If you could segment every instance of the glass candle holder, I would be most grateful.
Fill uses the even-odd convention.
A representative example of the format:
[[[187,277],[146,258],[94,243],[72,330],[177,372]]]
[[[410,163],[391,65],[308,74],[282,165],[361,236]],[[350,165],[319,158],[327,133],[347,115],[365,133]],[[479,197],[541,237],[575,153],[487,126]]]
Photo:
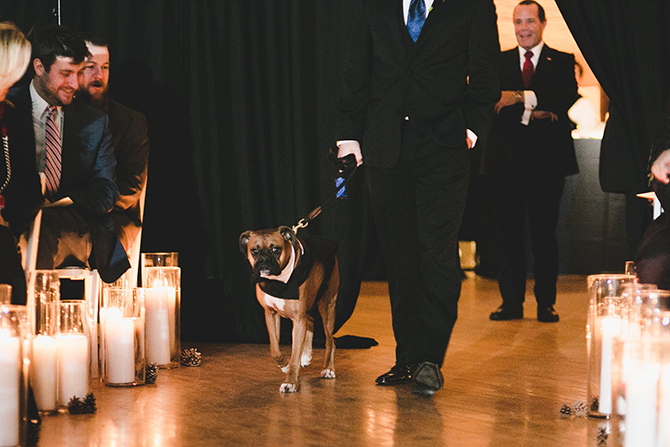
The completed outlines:
[[[0,305],[10,305],[11,303],[12,290],[12,286],[8,284],[0,284]]]
[[[180,337],[180,275],[181,271],[179,267],[143,267],[145,290],[146,326],[146,351],[147,363],[155,363],[161,368],[174,368],[179,367],[181,350]]]
[[[53,271],[36,271],[34,275],[34,290],[36,314],[36,336],[33,340],[31,376],[31,384],[37,407],[42,414],[52,414],[58,410],[57,395],[57,343],[56,338],[59,331],[59,316],[60,282],[57,272]]]
[[[57,345],[58,403],[60,407],[66,407],[71,399],[75,397],[83,400],[89,391],[90,371],[89,341],[86,330],[87,322],[87,315],[86,302],[82,300],[60,300],[59,305],[60,316],[58,333],[56,337]]]
[[[145,267],[178,267],[178,252],[163,252],[159,253],[141,253],[142,279],[142,286],[146,288],[150,285],[147,283]]]
[[[629,275],[592,275],[587,278],[589,297],[589,311],[587,323],[587,355],[588,359],[587,378],[587,399],[588,413],[589,417],[606,418],[612,412],[613,404],[613,374],[612,367],[614,359],[614,340],[621,336],[624,326],[625,308],[624,287],[635,282],[636,277]]]
[[[0,305],[0,423],[2,427],[0,431],[0,447],[26,445],[27,425],[27,398],[30,349],[30,336],[27,323],[27,311],[25,306],[11,305]]]
[[[101,323],[103,374],[103,381],[110,386],[132,386],[145,384],[145,323],[144,290],[140,288],[130,289],[106,288],[103,293],[103,306],[101,310]]]

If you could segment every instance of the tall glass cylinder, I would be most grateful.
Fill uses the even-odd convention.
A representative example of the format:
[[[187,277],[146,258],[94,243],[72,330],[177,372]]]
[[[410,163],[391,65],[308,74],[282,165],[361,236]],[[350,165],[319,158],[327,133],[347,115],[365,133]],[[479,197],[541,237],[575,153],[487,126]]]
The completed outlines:
[[[57,345],[58,395],[58,403],[60,407],[66,407],[71,399],[75,397],[83,400],[89,391],[90,377],[90,370],[89,341],[87,333],[87,315],[86,302],[82,300],[61,300],[59,304],[60,316],[59,331],[56,339]]]
[[[46,414],[54,413],[58,410],[57,395],[57,343],[56,338],[59,331],[59,315],[60,283],[58,274],[54,271],[36,271],[34,275],[34,284],[36,315],[36,336],[33,340],[33,345],[31,375],[31,383],[37,407],[40,412]]]
[[[140,288],[130,289],[108,288],[103,291],[103,306],[101,310],[101,324],[103,371],[103,381],[110,386],[131,386],[145,384],[145,323],[144,290]]]
[[[613,404],[613,374],[612,367],[614,359],[614,341],[621,335],[624,328],[625,303],[624,294],[625,285],[635,283],[635,277],[630,275],[592,275],[587,278],[589,297],[589,311],[587,323],[587,355],[588,359],[587,382],[587,397],[588,413],[589,417],[606,418],[612,412]]]
[[[25,306],[11,305],[0,305],[0,447],[26,445],[27,415],[27,397],[30,350],[30,336],[27,321],[27,312]]]
[[[180,275],[181,271],[179,267],[148,267],[144,266],[143,272],[145,291],[146,325],[146,354],[148,363],[155,363],[162,368],[172,368],[179,367],[181,346],[180,341]]]
[[[178,252],[159,252],[155,253],[141,253],[142,279],[142,287],[146,288],[150,286],[147,280],[145,267],[178,267]]]

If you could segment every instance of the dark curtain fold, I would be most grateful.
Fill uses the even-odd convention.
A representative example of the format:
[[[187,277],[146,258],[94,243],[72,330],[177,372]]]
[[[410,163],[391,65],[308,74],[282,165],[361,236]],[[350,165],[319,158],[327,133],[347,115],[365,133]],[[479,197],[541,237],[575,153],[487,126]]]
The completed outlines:
[[[339,86],[339,65],[346,38],[346,29],[353,5],[353,0],[268,1],[254,0],[62,0],[62,25],[103,36],[110,43],[112,95],[119,101],[147,115],[151,144],[142,251],[179,251],[182,270],[182,330],[185,340],[266,342],[267,336],[262,309],[255,299],[249,268],[238,248],[238,237],[244,230],[294,225],[333,191],[335,173],[326,160],[327,150],[333,144],[335,108]],[[319,234],[338,242],[342,278],[337,313],[337,328],[349,318],[357,300],[361,276],[374,249],[366,194],[358,177],[350,188],[350,200],[332,203],[302,234]],[[0,20],[12,20],[26,32],[54,23],[55,0],[0,1]]]
[[[634,193],[648,190],[646,174],[650,149],[660,125],[660,121],[668,96],[670,80],[670,26],[670,3],[666,0],[555,0],[569,28],[585,58],[610,100],[610,114],[602,143],[600,161],[600,183],[605,192]]]

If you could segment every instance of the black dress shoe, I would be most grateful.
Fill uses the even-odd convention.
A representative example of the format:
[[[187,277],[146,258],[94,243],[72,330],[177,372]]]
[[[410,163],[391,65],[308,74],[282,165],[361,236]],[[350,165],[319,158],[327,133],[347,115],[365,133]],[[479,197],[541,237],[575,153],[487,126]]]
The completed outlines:
[[[395,385],[399,384],[406,383],[412,380],[412,374],[410,366],[406,364],[398,363],[388,371],[388,372],[377,377],[376,382],[379,385]]]
[[[546,322],[550,323],[559,321],[559,316],[553,306],[542,306],[538,307],[537,316],[538,321],[542,322]]]
[[[512,307],[501,305],[498,309],[490,314],[490,320],[497,321],[506,321],[518,319],[523,319],[523,307]]]
[[[442,388],[444,380],[442,374],[438,365],[431,362],[423,362],[414,370],[413,377],[414,384],[413,391],[416,394],[423,396],[429,397]]]

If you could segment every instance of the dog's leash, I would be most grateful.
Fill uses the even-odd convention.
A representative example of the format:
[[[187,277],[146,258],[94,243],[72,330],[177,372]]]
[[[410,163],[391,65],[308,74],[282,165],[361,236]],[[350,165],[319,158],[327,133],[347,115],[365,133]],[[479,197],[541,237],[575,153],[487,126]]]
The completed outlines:
[[[296,225],[292,227],[293,232],[297,234],[298,230],[307,227],[309,223],[321,214],[323,207],[337,197],[339,192],[343,190],[347,182],[352,178],[356,171],[357,165],[354,154],[348,154],[347,156],[340,158],[337,157],[337,148],[330,148],[328,157],[329,161],[334,164],[338,171],[338,175],[343,180],[337,184],[336,188],[321,205],[312,210],[307,216],[299,220],[299,221]]]

